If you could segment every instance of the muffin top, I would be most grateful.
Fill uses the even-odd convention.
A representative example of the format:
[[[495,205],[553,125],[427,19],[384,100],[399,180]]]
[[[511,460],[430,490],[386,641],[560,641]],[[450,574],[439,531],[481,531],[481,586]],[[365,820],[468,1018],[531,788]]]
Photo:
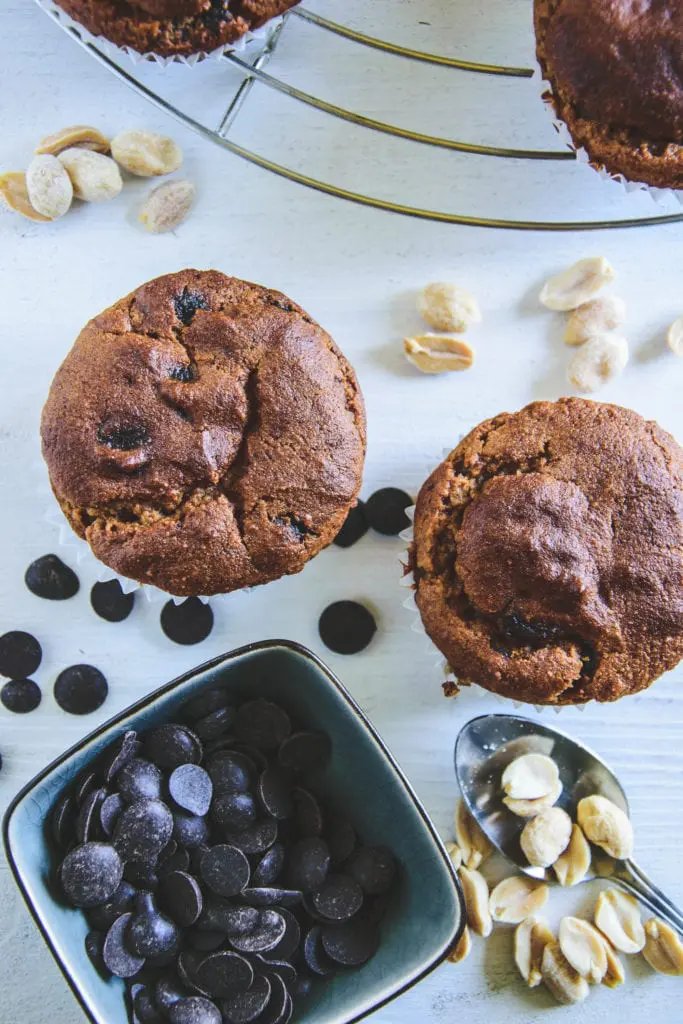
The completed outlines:
[[[335,537],[360,489],[365,443],[364,407],[354,372],[330,337],[298,306],[279,293],[211,271],[189,270],[152,280],[93,319],[85,326],[55,377],[42,416],[42,445],[55,495],[75,531],[87,540],[97,557],[119,573],[181,596],[222,593],[296,572]]]
[[[418,497],[411,562],[416,584],[416,599],[426,630],[462,682],[474,682],[504,696],[539,704],[566,704],[612,700],[644,688],[683,657],[682,545],[683,537],[683,452],[671,436],[630,410],[580,399],[563,399],[557,402],[539,402],[484,422],[469,434],[427,480]]]

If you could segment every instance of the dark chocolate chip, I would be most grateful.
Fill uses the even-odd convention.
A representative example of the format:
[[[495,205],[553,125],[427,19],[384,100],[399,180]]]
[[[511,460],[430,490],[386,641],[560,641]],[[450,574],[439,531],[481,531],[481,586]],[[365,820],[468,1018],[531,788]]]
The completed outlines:
[[[128,978],[135,976],[143,967],[145,962],[144,958],[135,956],[126,948],[125,937],[128,926],[132,917],[132,913],[126,913],[121,916],[113,923],[106,936],[103,948],[103,956],[104,962],[110,972],[117,977]]]
[[[78,776],[74,784],[74,794],[79,807],[83,803],[89,792],[98,785],[98,773],[95,771],[83,770]]]
[[[287,857],[286,879],[291,886],[305,892],[309,892],[319,889],[324,883],[330,867],[330,853],[327,843],[322,839],[315,837],[308,837],[297,842],[290,850]]]
[[[255,822],[257,815],[256,802],[249,792],[239,792],[233,793],[225,792],[215,797],[211,807],[211,818],[223,831],[234,831],[241,832]]]
[[[150,436],[147,427],[139,423],[115,423],[110,420],[99,425],[97,433],[97,439],[98,443],[114,450],[127,451],[132,451],[141,447],[149,441]]]
[[[169,639],[176,643],[183,645],[193,645],[201,642],[206,639],[212,630],[214,622],[214,616],[211,607],[195,597],[191,597],[176,605],[173,600],[169,600],[164,606],[160,619],[162,630]]]
[[[122,767],[135,757],[139,749],[139,743],[137,739],[137,733],[133,730],[129,730],[107,748],[102,767],[103,774],[106,782],[111,782]]]
[[[83,843],[104,837],[99,833],[99,817],[100,809],[108,792],[103,788],[96,788],[89,792],[79,810],[75,832],[78,843]]]
[[[183,847],[192,850],[208,842],[210,832],[207,818],[198,816],[177,809],[173,813],[174,823],[173,836]]]
[[[135,601],[135,593],[131,592],[127,594],[124,593],[118,580],[95,583],[92,588],[90,597],[91,605],[96,614],[107,621],[114,623],[123,621],[131,614]]]
[[[234,906],[216,897],[211,897],[203,903],[204,908],[197,924],[198,929],[219,931],[229,935],[244,935],[254,930],[259,920],[259,912],[254,908],[242,906]]]
[[[274,956],[274,951],[270,951],[268,955],[262,954],[254,954],[255,959],[264,964],[268,970],[269,974],[277,974],[284,983],[288,990],[295,985],[297,978],[297,970],[292,964],[284,960],[279,959]]]
[[[194,950],[207,953],[215,951],[226,946],[228,941],[228,933],[204,930],[188,930],[185,936],[187,942]]]
[[[335,975],[337,969],[333,962],[329,959],[322,946],[322,929],[320,925],[314,925],[307,934],[304,941],[303,950],[304,959],[308,967],[318,976],[329,979]]]
[[[173,838],[164,850],[161,851],[158,862],[157,872],[160,879],[175,871],[187,871],[190,861],[190,854],[188,849],[184,846],[179,845]]]
[[[76,848],[66,855],[60,870],[61,884],[68,901],[75,906],[85,908],[94,906],[107,900],[114,894],[123,877],[123,864],[117,851],[110,844],[90,842]]]
[[[278,752],[278,759],[281,765],[294,772],[303,772],[322,767],[329,759],[331,752],[331,743],[329,738],[325,733],[313,731],[300,731],[292,734],[281,745]]]
[[[169,973],[158,979],[155,985],[155,1000],[160,1010],[167,1016],[172,1006],[179,1001],[188,997],[190,993],[180,982],[176,975]]]
[[[322,943],[325,953],[334,961],[345,967],[358,967],[364,964],[376,953],[379,946],[379,933],[377,927],[369,922],[359,919],[355,919],[339,924],[325,926],[322,930]]]
[[[153,895],[149,892],[139,892],[136,898],[134,910],[129,921],[125,937],[127,948],[136,955],[144,958],[161,956],[165,954],[177,952],[181,941],[181,934],[177,925],[157,908]]]
[[[365,512],[365,505],[360,499],[356,505],[351,508],[343,525],[334,540],[334,544],[344,549],[349,548],[362,538],[366,533],[369,527]]]
[[[211,778],[204,769],[194,764],[186,764],[180,766],[173,771],[168,780],[168,786],[170,795],[177,805],[196,816],[204,816],[208,811],[211,804],[213,789]]]
[[[251,987],[246,991],[232,994],[220,1004],[225,1024],[250,1024],[257,1019],[269,1002],[271,991],[271,985],[267,975],[257,975]]]
[[[366,846],[358,849],[349,860],[345,869],[351,877],[355,879],[367,895],[377,895],[385,892],[392,886],[396,873],[396,861],[394,855],[386,846]]]
[[[228,897],[238,894],[248,885],[250,876],[250,868],[249,863],[244,853],[236,847],[225,844],[220,844],[210,848],[201,858],[200,871],[203,881],[217,894]]]
[[[303,787],[296,787],[293,792],[294,808],[294,820],[302,838],[320,836],[323,830],[323,816],[319,801],[313,793]]]
[[[60,673],[54,685],[54,696],[57,703],[63,710],[71,714],[82,715],[91,713],[98,709],[106,700],[108,693],[108,684],[103,674],[95,667],[83,664],[69,666]]]
[[[162,801],[141,799],[131,803],[120,815],[115,826],[113,838],[114,845],[123,859],[137,861],[155,858],[171,837],[174,823],[172,813]]]
[[[129,803],[139,799],[160,799],[162,791],[163,775],[159,768],[150,761],[139,757],[134,757],[121,768],[116,777],[116,785],[120,793]]]
[[[214,711],[227,706],[231,703],[231,697],[229,691],[224,687],[215,687],[208,689],[203,689],[194,697],[185,702],[181,707],[179,713],[181,718],[190,723],[202,718]]]
[[[0,699],[5,708],[14,713],[22,714],[31,712],[39,706],[42,696],[40,688],[32,679],[13,679],[4,684],[0,692]]]
[[[196,377],[195,371],[192,365],[181,364],[172,368],[169,373],[169,378],[172,380],[184,383],[188,383],[194,381]]]
[[[329,875],[321,888],[311,894],[312,903],[316,910],[328,920],[333,921],[341,921],[346,920],[358,912],[362,906],[363,896],[361,888],[353,878],[345,874],[339,873]]]
[[[561,635],[561,628],[556,624],[540,621],[528,622],[515,613],[511,613],[500,617],[498,624],[500,630],[504,637],[511,640],[532,646],[546,644],[555,640]]]
[[[372,639],[377,629],[375,619],[369,610],[358,602],[343,600],[329,605],[320,616],[318,627],[321,639],[328,648],[336,653],[346,655],[355,654],[366,648]]]
[[[268,757],[263,751],[247,744],[234,741],[231,745],[233,752],[237,753],[246,758],[250,769],[255,777],[269,765]]]
[[[67,847],[73,838],[76,816],[76,796],[70,792],[64,792],[55,804],[51,813],[51,825],[52,835],[58,847],[63,849]]]
[[[291,1015],[291,1000],[282,978],[275,972],[268,972],[267,976],[271,986],[271,993],[269,1001],[259,1020],[258,1024],[286,1024]]]
[[[167,1016],[172,1024],[222,1024],[222,1017],[219,1009],[212,1001],[202,996],[192,996],[172,1004]]]
[[[193,291],[186,286],[180,293],[173,298],[173,305],[176,316],[181,323],[185,326],[189,326],[192,322],[197,310],[209,310],[210,306],[208,300],[199,292]]]
[[[285,906],[292,906],[301,902],[302,898],[302,891],[293,889],[285,889],[278,887],[260,887],[258,888],[247,888],[243,891],[242,896],[248,904],[256,907],[280,905]]]
[[[132,910],[136,890],[129,882],[123,879],[111,897],[104,902],[88,909],[87,916],[89,923],[95,928],[106,932],[121,915]]]
[[[395,536],[410,525],[410,520],[405,510],[415,503],[409,494],[393,486],[380,489],[373,493],[367,501],[365,507],[365,515],[369,524],[375,531],[388,536]]]
[[[225,997],[236,991],[243,992],[250,987],[254,979],[254,971],[249,961],[237,953],[229,951],[220,951],[207,956],[197,969],[196,976],[199,986],[210,995],[214,997]]]
[[[254,776],[254,767],[244,755],[228,750],[223,750],[213,755],[205,766],[213,783],[214,791],[218,794],[225,792],[244,792],[249,788]]]
[[[179,925],[186,928],[195,924],[201,915],[203,906],[203,898],[200,885],[193,876],[183,871],[176,871],[166,874],[160,882],[159,897],[159,903],[162,909]]]
[[[77,575],[54,554],[49,554],[39,558],[30,564],[25,574],[25,583],[29,590],[37,596],[52,600],[64,600],[72,597],[79,591],[79,581]]]
[[[270,766],[259,777],[257,791],[260,802],[265,812],[276,819],[286,819],[293,813],[293,802],[290,782],[279,768]]]
[[[272,908],[265,908],[259,911],[259,917],[256,927],[248,933],[243,935],[234,935],[230,937],[230,943],[237,951],[252,953],[269,951],[279,944],[286,931],[286,923],[282,914]]]
[[[253,871],[251,880],[253,885],[258,887],[269,886],[276,881],[283,867],[285,856],[284,846],[280,843],[276,841],[270,849],[266,851],[258,862]]]
[[[227,706],[213,711],[193,723],[193,727],[202,741],[207,743],[213,741],[226,734],[234,722],[236,714],[235,708],[231,706]]]
[[[163,1019],[156,1005],[153,990],[146,986],[140,986],[135,993],[133,999],[133,1010],[139,1024],[161,1024]]]
[[[289,717],[284,710],[277,705],[262,698],[258,698],[242,705],[237,712],[234,728],[235,735],[241,742],[259,749],[273,749],[279,746],[291,733],[291,723]]]
[[[103,955],[103,948],[105,937],[105,932],[97,930],[91,930],[86,936],[84,944],[87,955],[93,965],[100,975],[106,978],[111,976],[104,962]]]
[[[279,942],[269,953],[269,957],[281,960],[289,960],[294,956],[299,946],[301,939],[301,930],[299,922],[295,916],[287,909],[283,907],[277,907],[278,911],[285,920],[286,930]]]
[[[139,889],[151,890],[157,887],[158,881],[158,876],[156,872],[156,857],[151,857],[144,860],[128,860],[124,867],[124,879]]]
[[[173,770],[181,764],[190,763],[199,763],[202,758],[202,745],[195,733],[188,727],[169,723],[157,727],[149,731],[144,737],[144,747],[147,757],[161,768]]]
[[[332,864],[340,864],[350,856],[356,846],[356,833],[350,822],[344,818],[333,818],[327,821],[324,837],[329,847]]]
[[[14,679],[27,678],[36,671],[42,661],[42,647],[36,638],[27,632],[17,630],[8,632],[0,637],[0,675]]]
[[[278,822],[274,819],[268,818],[257,822],[240,832],[230,832],[227,837],[232,845],[236,846],[246,854],[253,854],[260,853],[270,848],[276,840],[278,835]]]

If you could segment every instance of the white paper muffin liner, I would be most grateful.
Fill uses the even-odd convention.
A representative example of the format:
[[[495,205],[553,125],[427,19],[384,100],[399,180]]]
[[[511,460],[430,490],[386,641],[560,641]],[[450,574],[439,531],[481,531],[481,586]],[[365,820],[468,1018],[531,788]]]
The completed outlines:
[[[618,186],[624,193],[645,192],[660,206],[670,206],[675,202],[683,206],[683,190],[665,189],[650,186],[645,183],[632,181],[617,173],[613,173],[602,167],[596,167],[591,164],[589,155],[585,148],[576,145],[566,124],[556,113],[552,99],[552,86],[543,76],[541,69],[537,66],[534,71],[533,78],[542,101],[561,140],[577,156],[577,162],[595,174],[610,187]]]
[[[144,62],[153,63],[163,69],[171,64],[181,64],[191,68],[206,60],[220,61],[224,54],[230,52],[241,52],[254,47],[262,48],[278,28],[283,19],[282,15],[272,19],[264,26],[247,32],[244,36],[232,43],[226,44],[210,52],[201,51],[186,57],[181,55],[163,56],[152,52],[140,53],[130,47],[120,47],[103,36],[96,36],[89,32],[83,25],[72,18],[53,0],[36,0],[39,6],[62,27],[75,33],[86,42],[97,46],[108,58],[120,62],[129,60],[136,66]]]
[[[415,584],[413,572],[406,572],[404,559],[409,551],[414,538],[414,529],[412,524],[398,535],[408,545],[405,555],[399,560],[403,573],[399,583],[400,587],[410,592],[401,604],[411,616],[410,630],[424,638],[425,642],[424,652],[434,657],[434,668],[442,676],[442,682],[453,682],[457,688],[466,688],[469,695],[473,695],[478,699],[494,699],[499,703],[511,705],[517,709],[527,709],[532,708],[539,714],[551,711],[558,715],[564,710],[564,706],[535,705],[505,697],[488,690],[475,683],[461,682],[450,666],[447,660],[426,633],[415,599]],[[406,514],[413,524],[416,509],[415,504],[405,509]],[[587,704],[570,705],[584,712]],[[444,459],[449,455],[453,448],[447,448],[443,453]],[[466,431],[458,439],[455,446],[466,436]],[[448,699],[457,699],[457,693]]]

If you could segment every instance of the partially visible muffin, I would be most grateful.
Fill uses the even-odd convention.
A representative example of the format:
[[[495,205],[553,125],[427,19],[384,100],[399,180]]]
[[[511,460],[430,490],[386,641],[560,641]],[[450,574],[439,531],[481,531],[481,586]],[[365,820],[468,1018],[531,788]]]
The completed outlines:
[[[125,0],[58,0],[59,6],[71,17],[94,35],[104,37],[118,46],[131,48],[140,53],[153,53],[162,56],[188,56],[198,53],[208,53],[239,40],[251,30],[258,28],[295,5],[300,0],[136,0],[130,3]]]
[[[365,448],[365,418],[362,397],[352,368],[327,333],[283,294],[212,271],[189,270],[152,280],[87,323],[53,380],[42,418],[42,445],[54,494],[75,532],[87,540],[96,556],[120,574],[182,596],[220,593],[267,582],[299,570],[337,535],[360,490]]]
[[[683,658],[683,452],[672,436],[628,409],[579,399],[563,399],[557,402],[536,402],[514,414],[503,414],[476,427],[425,482],[418,496],[411,561],[419,609],[426,631],[462,682],[474,682],[500,695],[536,704],[579,704],[590,700],[611,701],[643,689]]]
[[[550,82],[556,115],[565,122],[577,147],[585,148],[593,164],[637,182],[664,188],[683,189],[683,0],[534,0],[537,54],[544,78]]]

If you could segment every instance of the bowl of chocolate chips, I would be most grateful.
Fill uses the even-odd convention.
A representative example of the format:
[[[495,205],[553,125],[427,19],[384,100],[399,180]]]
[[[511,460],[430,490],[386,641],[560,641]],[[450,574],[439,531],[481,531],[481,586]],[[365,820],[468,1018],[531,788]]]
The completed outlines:
[[[424,977],[448,954],[464,929],[462,896],[448,857],[425,812],[387,748],[346,689],[312,653],[290,642],[266,641],[217,658],[161,688],[97,730],[38,775],[14,800],[4,820],[4,838],[8,861],[34,919],[89,1020],[98,1024],[280,1024],[293,1020],[316,1024],[344,1024],[361,1019]]]

